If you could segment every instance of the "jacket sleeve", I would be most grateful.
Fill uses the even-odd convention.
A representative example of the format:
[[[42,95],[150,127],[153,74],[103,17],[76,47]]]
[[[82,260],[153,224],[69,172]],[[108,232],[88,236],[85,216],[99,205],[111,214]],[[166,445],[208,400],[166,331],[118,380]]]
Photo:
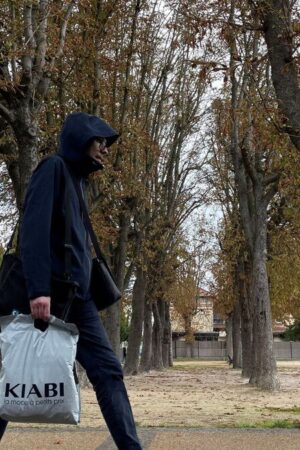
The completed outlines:
[[[51,157],[40,163],[34,172],[31,179],[27,190],[24,207],[24,212],[21,229],[20,238],[20,251],[24,274],[26,281],[29,299],[33,299],[42,296],[50,296],[51,266],[51,228],[52,216],[58,196],[58,186],[59,188],[58,175],[59,170],[56,159]]]

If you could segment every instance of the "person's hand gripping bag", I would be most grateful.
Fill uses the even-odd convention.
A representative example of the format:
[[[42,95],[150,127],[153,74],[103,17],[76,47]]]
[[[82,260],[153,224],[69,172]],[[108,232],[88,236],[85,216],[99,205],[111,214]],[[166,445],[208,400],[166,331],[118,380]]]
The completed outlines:
[[[75,369],[75,361],[78,336],[78,329],[74,324],[66,323],[52,316],[45,331],[42,331],[34,326],[34,321],[31,315],[21,315],[1,317],[0,322],[1,331],[0,336],[0,347],[2,358],[2,365],[0,373],[0,417],[8,421],[21,422],[46,423],[78,424],[80,416],[80,404],[79,387]]]

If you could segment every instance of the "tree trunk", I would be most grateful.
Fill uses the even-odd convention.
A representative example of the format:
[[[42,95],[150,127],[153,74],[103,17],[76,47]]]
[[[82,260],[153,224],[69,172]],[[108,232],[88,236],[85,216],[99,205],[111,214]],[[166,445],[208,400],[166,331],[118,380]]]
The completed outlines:
[[[194,356],[194,342],[190,340],[187,340],[185,341],[186,345],[186,358],[193,358]]]
[[[22,207],[21,202],[22,194],[21,196],[20,187],[20,178],[19,163],[17,160],[7,161],[6,164],[7,170],[11,179],[16,200],[17,207],[20,214],[20,212]]]
[[[170,334],[170,338],[169,353],[169,367],[173,367],[173,344],[172,333],[171,324],[170,322],[169,330]]]
[[[162,357],[163,366],[166,367],[168,356],[168,343],[165,339],[165,314],[166,304],[164,300],[158,300],[157,305],[158,303],[158,309],[162,331],[161,347]]]
[[[241,315],[239,299],[237,299],[236,304],[235,304],[232,316],[232,332],[233,354],[233,368],[241,368],[242,366],[242,358],[241,335]]]
[[[296,44],[295,33],[293,32],[291,14],[292,2],[285,0],[265,0],[262,4],[261,11],[263,15],[263,29],[268,50],[268,54],[272,71],[272,79],[278,102],[279,107],[284,115],[283,121],[285,129],[296,148],[300,151],[300,92],[298,71],[295,54]],[[257,8],[254,9],[253,14],[257,14]]]
[[[20,105],[18,111],[17,119],[15,123],[12,124],[17,141],[19,152],[19,158],[18,162],[19,170],[19,189],[15,192],[16,196],[16,202],[19,210],[21,212],[26,192],[32,173],[36,166],[38,161],[38,128],[36,123],[32,117],[32,113],[28,105]]]
[[[240,85],[237,79],[236,64],[235,58],[236,48],[235,36],[233,32],[230,41],[231,62],[230,60],[232,91],[232,130],[230,151],[234,168],[235,180],[239,201],[240,214],[250,262],[251,272],[251,280],[250,297],[253,310],[253,346],[254,364],[249,382],[267,390],[277,389],[279,385],[273,349],[272,324],[266,264],[267,243],[266,238],[267,209],[269,203],[278,189],[278,173],[268,177],[264,166],[262,146],[254,139],[253,119],[250,108],[247,115],[248,126],[247,133],[244,137],[244,145],[240,145],[241,140],[240,131],[240,120],[239,113],[244,96],[239,94],[239,88],[242,83],[244,92],[246,91],[246,83],[251,77],[245,77]],[[230,21],[234,21],[234,2],[232,2]],[[251,93],[251,84],[248,91]]]
[[[85,369],[76,361],[76,369],[80,385],[80,388],[92,388],[92,386],[87,376]]]
[[[165,368],[169,367],[173,365],[172,360],[172,336],[170,318],[170,305],[168,302],[164,302],[165,304],[164,311],[163,336],[163,349],[162,347],[163,355],[163,362]]]
[[[158,370],[163,370],[162,348],[162,344],[163,330],[159,312],[158,305],[158,301],[152,304],[152,308],[154,320],[152,334],[152,358],[151,365],[153,369]]]
[[[123,290],[125,274],[125,265],[127,253],[128,234],[130,222],[130,214],[128,210],[121,212],[119,221],[120,223],[120,229],[119,234],[118,247],[116,248],[115,257],[114,271],[117,284],[122,293]],[[116,355],[120,358],[120,305],[118,301],[104,312],[103,317],[103,322],[106,330],[113,349]]]
[[[138,373],[139,359],[140,350],[142,335],[144,315],[145,295],[145,274],[142,268],[138,267],[137,269],[136,278],[134,285],[132,299],[132,314],[129,337],[128,342],[128,346],[126,360],[124,368],[124,373],[127,375],[134,375]]]
[[[226,344],[227,354],[232,360],[233,356],[233,350],[232,331],[232,313],[231,313],[226,321]]]
[[[158,303],[160,318],[162,326],[162,354],[163,366],[165,367],[169,367],[169,361],[170,349],[169,351],[170,341],[169,325],[168,316],[169,304],[163,300],[159,300]]]
[[[242,351],[242,377],[250,378],[253,365],[253,355],[252,340],[252,336],[253,322],[250,316],[249,305],[242,301],[241,306],[241,329]]]
[[[151,367],[152,342],[152,305],[145,300],[144,317],[143,343],[142,352],[140,363],[139,371],[143,372],[145,371],[149,371]]]
[[[239,286],[240,299],[241,319],[241,329],[242,351],[242,377],[250,378],[253,365],[252,333],[253,325],[252,317],[250,300],[249,281],[249,270],[248,265],[243,259],[243,254],[240,255]]]
[[[276,362],[273,351],[272,317],[269,293],[268,279],[266,267],[266,258],[267,246],[266,233],[267,229],[266,222],[266,208],[263,210],[258,210],[257,219],[257,230],[254,248],[253,263],[253,270],[251,284],[251,291],[252,301],[255,306],[253,320],[253,327],[254,345],[253,347],[255,364],[252,371],[250,382],[265,390],[274,390],[279,388],[279,382],[277,374]]]
[[[105,310],[101,317],[108,336],[110,342],[112,346],[114,352],[119,359],[121,357],[120,352],[120,308],[119,301],[113,305]]]

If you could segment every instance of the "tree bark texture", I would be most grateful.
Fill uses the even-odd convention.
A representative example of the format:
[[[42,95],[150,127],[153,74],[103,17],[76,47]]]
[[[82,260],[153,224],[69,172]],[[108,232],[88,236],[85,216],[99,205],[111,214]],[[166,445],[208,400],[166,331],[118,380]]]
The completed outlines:
[[[267,271],[266,266],[267,242],[266,236],[267,232],[266,208],[262,208],[258,212],[256,219],[258,224],[254,248],[253,263],[253,268],[251,284],[251,293],[252,301],[255,306],[253,310],[253,344],[254,364],[251,375],[250,383],[258,386],[263,389],[268,390],[278,389],[280,385],[277,374],[276,363],[273,350],[273,343],[272,320]]]
[[[168,302],[164,302],[164,312],[163,333],[163,345],[162,349],[163,357],[163,361],[164,367],[168,368],[169,367],[173,365],[172,362],[172,334],[171,330],[170,311],[170,305]]]
[[[162,354],[163,366],[165,367],[169,367],[170,365],[170,348],[171,342],[170,325],[169,304],[163,300],[159,300],[161,301],[158,301],[158,305],[161,323],[162,323]]]
[[[120,352],[120,308],[119,301],[113,305],[105,310],[102,316],[102,320],[114,352],[119,359],[121,357]]]
[[[226,343],[227,355],[231,357],[229,358],[233,358],[233,350],[232,331],[232,312],[227,319],[226,322]]]
[[[117,285],[121,291],[123,291],[125,274],[125,265],[127,253],[128,234],[130,223],[130,214],[128,210],[121,212],[119,221],[120,225],[118,244],[114,257],[114,272]],[[103,322],[106,330],[113,349],[117,356],[120,357],[120,304],[117,302],[106,310],[103,316]]]
[[[269,291],[266,263],[267,245],[266,233],[267,223],[267,209],[268,201],[264,192],[263,180],[258,177],[253,187],[255,199],[255,206],[251,218],[246,214],[242,198],[240,204],[242,221],[253,224],[252,233],[253,238],[248,242],[251,261],[250,300],[253,313],[253,354],[250,383],[267,390],[274,390],[279,388],[279,384],[273,347],[272,318]]]
[[[166,308],[166,303],[164,300],[160,300],[156,303],[158,303],[158,308],[162,330],[162,335],[161,348],[163,365],[165,368],[167,363],[168,357],[168,342],[166,338],[165,316]]]
[[[12,126],[15,134],[19,150],[19,173],[20,175],[19,180],[20,184],[16,194],[19,198],[16,197],[17,206],[23,205],[27,187],[32,173],[38,162],[38,127],[33,117],[33,114],[28,105],[19,106],[16,123],[15,121]]]
[[[244,136],[243,146],[241,144],[239,112],[244,100],[244,95],[247,85],[251,94],[251,85],[246,71],[242,79],[238,80],[236,63],[235,59],[236,49],[235,36],[233,32],[229,41],[231,56],[230,64],[231,70],[232,102],[232,132],[230,148],[234,170],[235,182],[238,195],[240,215],[247,247],[251,270],[250,293],[251,304],[253,308],[253,364],[250,382],[263,389],[274,390],[279,387],[276,365],[273,349],[272,320],[266,264],[267,244],[266,234],[267,214],[268,204],[277,191],[278,174],[269,178],[265,175],[263,165],[263,152],[258,143],[253,140],[253,123],[250,108],[247,115],[247,130]],[[235,8],[235,0],[231,4],[230,22],[233,20]]]
[[[158,302],[162,301],[160,300],[152,303],[152,308],[154,320],[152,334],[152,354],[151,367],[156,370],[162,370],[163,368],[162,345],[163,329],[159,312]]]
[[[241,334],[241,315],[239,299],[237,297],[237,300],[233,310],[232,317],[232,332],[233,354],[233,368],[241,368],[242,366],[242,357]]]
[[[300,151],[300,91],[298,70],[295,57],[295,50],[296,44],[293,40],[293,33],[291,17],[292,1],[288,0],[266,0],[262,2],[263,22],[264,34],[268,50],[268,54],[272,71],[272,79],[279,106],[284,116],[283,121],[284,128],[296,148]]]
[[[145,295],[145,287],[146,279],[145,274],[141,266],[137,268],[136,279],[134,285],[132,297],[132,316],[131,320],[129,337],[128,342],[128,346],[126,360],[124,368],[124,373],[127,375],[136,375],[138,372],[140,349],[142,337],[144,315]]]
[[[139,370],[142,372],[150,370],[151,366],[152,344],[152,306],[150,302],[145,299],[144,318],[143,342],[142,352]]]
[[[239,297],[241,316],[241,330],[242,352],[242,376],[246,378],[250,378],[251,374],[251,369],[253,365],[252,332],[253,326],[250,298],[249,279],[249,270],[247,262],[245,262],[243,256],[243,252],[240,252],[239,258],[238,269]]]

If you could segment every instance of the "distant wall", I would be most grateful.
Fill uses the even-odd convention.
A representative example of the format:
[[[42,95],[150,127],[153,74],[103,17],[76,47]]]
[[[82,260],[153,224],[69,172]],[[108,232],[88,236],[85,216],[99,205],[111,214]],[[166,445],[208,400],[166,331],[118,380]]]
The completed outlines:
[[[195,341],[191,344],[178,340],[173,340],[173,357],[176,358],[183,357],[213,360],[221,360],[226,359],[227,355],[226,346],[226,342],[220,341],[221,342],[211,341]],[[277,360],[287,360],[300,359],[300,342],[274,342],[274,346],[275,356]]]

